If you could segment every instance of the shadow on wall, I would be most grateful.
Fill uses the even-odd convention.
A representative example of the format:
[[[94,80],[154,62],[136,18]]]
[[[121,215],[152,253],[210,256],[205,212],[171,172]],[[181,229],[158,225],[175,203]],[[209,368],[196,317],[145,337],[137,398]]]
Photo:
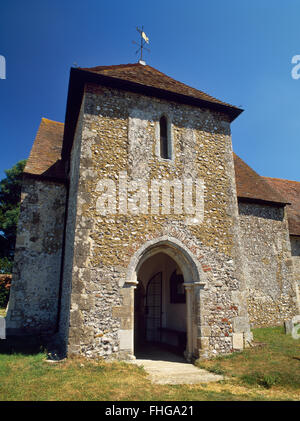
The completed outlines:
[[[250,216],[254,216],[260,218],[272,220],[277,221],[281,221],[282,223],[284,216],[284,209],[283,207],[279,207],[271,206],[265,204],[263,205],[244,202],[240,202],[239,205],[239,214],[241,215]]]

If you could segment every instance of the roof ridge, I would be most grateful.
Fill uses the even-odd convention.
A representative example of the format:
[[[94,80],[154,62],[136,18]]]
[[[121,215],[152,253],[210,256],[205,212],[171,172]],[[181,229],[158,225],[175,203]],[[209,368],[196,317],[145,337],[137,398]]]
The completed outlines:
[[[84,70],[92,70],[99,69],[97,70],[104,69],[102,70],[108,69],[112,69],[116,68],[127,67],[142,66],[141,64],[137,62],[138,63],[129,63],[125,64],[111,65],[95,66],[91,67],[78,67],[79,69]],[[144,65],[143,67],[145,67]]]

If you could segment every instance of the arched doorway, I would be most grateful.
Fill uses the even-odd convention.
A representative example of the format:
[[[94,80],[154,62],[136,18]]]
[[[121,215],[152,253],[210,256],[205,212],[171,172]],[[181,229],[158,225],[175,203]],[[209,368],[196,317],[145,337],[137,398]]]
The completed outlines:
[[[187,335],[187,320],[186,297],[184,282],[184,277],[181,269],[177,262],[164,251],[159,251],[155,254],[150,256],[141,264],[137,274],[138,283],[135,293],[134,306],[135,310],[134,325],[134,352],[136,356],[139,351],[144,351],[154,346],[182,355],[183,355],[186,349]]]
[[[121,327],[118,332],[119,338],[120,350],[126,358],[130,358],[135,357],[135,347],[139,347],[139,342],[146,343],[146,310],[145,305],[147,285],[152,276],[161,271],[154,265],[154,260],[150,260],[151,257],[160,254],[170,257],[173,267],[168,273],[172,275],[176,269],[175,275],[182,278],[181,285],[177,286],[185,295],[185,315],[181,311],[180,322],[176,326],[176,331],[180,330],[179,325],[185,322],[185,328],[181,328],[187,338],[184,341],[186,344],[184,355],[189,362],[194,356],[198,356],[201,339],[201,333],[202,315],[200,310],[202,306],[202,295],[199,291],[206,286],[206,277],[196,256],[179,240],[173,237],[167,236],[164,236],[145,242],[143,246],[135,252],[131,259],[127,269],[126,279],[123,285],[124,307],[124,312],[121,317]],[[168,316],[174,316],[175,312],[165,312],[162,316],[162,327],[164,327],[163,320]],[[139,278],[143,271],[146,273],[145,280],[141,282]],[[174,333],[169,332],[172,337],[175,342]],[[166,289],[167,282],[163,283]],[[146,270],[147,264],[149,270]],[[163,297],[167,297],[166,293]],[[171,342],[170,337],[168,342]],[[165,331],[164,334],[169,333]]]

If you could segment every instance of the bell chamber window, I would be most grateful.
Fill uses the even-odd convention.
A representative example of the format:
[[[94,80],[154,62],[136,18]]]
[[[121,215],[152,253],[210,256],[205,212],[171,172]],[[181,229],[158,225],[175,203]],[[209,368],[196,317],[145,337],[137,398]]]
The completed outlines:
[[[160,127],[160,157],[164,159],[171,159],[171,153],[170,140],[168,134],[168,121],[166,117],[162,116],[159,123]]]

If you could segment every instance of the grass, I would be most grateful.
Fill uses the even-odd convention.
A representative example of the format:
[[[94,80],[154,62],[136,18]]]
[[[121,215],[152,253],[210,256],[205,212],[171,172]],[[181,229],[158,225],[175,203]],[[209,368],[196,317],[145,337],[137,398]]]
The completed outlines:
[[[220,357],[207,361],[197,361],[197,365],[215,373],[223,374],[230,378],[234,378],[241,384],[253,386],[261,386],[268,389],[276,387],[287,390],[300,391],[300,341],[292,338],[291,335],[285,335],[283,327],[275,327],[271,328],[253,329],[254,339],[259,345],[239,353],[234,353],[227,356]]]
[[[296,341],[289,336],[285,336],[281,328],[255,329],[254,334],[256,340],[267,344],[263,347],[250,349],[243,352],[213,359],[214,360],[198,362],[200,366],[216,373],[226,375],[226,380],[221,382],[198,385],[161,385],[153,384],[149,381],[143,368],[122,362],[108,363],[100,360],[94,361],[81,358],[72,358],[56,363],[50,363],[46,361],[46,354],[37,342],[28,342],[26,349],[17,342],[9,344],[4,341],[0,342],[0,401],[30,400],[37,401],[91,401],[95,400],[122,401],[132,400],[149,401],[163,400],[168,401],[187,400],[206,401],[272,400],[300,400],[300,367],[299,352],[300,340]]]
[[[134,365],[123,363],[109,363],[89,361],[77,358],[58,363],[46,363],[44,353],[33,355],[21,356],[17,354],[13,355],[7,355],[0,360],[0,401],[28,400],[39,401],[102,401],[128,401],[191,400],[239,400],[240,398],[225,390],[220,389],[216,391],[198,386],[178,386],[153,385],[148,379],[143,369]],[[247,399],[246,393],[243,398]]]
[[[4,308],[0,308],[0,317],[5,317],[6,315],[6,309]]]

